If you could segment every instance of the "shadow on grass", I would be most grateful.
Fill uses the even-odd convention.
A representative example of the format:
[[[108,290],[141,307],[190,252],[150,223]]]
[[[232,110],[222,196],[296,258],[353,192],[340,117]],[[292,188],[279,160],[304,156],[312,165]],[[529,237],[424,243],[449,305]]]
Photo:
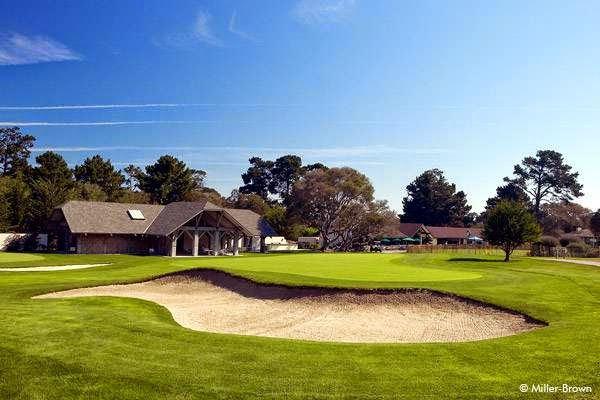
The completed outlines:
[[[503,259],[490,259],[476,258],[462,257],[458,257],[456,258],[452,258],[447,261],[454,262],[482,262],[489,263],[505,263]],[[512,259],[511,262],[513,262]]]

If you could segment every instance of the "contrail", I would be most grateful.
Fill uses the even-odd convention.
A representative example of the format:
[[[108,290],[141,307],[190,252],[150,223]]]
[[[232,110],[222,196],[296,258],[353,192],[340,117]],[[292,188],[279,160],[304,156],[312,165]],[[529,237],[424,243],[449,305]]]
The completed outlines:
[[[181,120],[146,120],[144,121],[104,121],[82,122],[58,122],[36,121],[0,121],[0,126],[108,126],[131,125],[165,124],[185,124],[204,123],[208,124],[227,123],[227,121],[213,120],[193,120],[189,121]],[[248,123],[248,121],[233,121],[233,123]]]
[[[95,109],[116,109],[139,108],[172,108],[195,107],[275,107],[300,106],[302,104],[288,104],[266,103],[146,103],[144,104],[103,104],[81,105],[56,105],[34,106],[0,106],[0,110],[11,111],[25,110],[36,111],[61,110]]]

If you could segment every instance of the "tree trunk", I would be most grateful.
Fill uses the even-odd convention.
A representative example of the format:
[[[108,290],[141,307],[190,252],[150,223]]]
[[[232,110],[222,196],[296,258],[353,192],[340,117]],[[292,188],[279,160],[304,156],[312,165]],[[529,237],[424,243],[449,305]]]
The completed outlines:
[[[324,234],[323,237],[323,242],[321,247],[321,251],[324,252],[328,249],[329,243],[328,235]]]
[[[509,246],[505,246],[503,250],[504,250],[505,254],[504,262],[509,262],[510,260],[511,250]]]

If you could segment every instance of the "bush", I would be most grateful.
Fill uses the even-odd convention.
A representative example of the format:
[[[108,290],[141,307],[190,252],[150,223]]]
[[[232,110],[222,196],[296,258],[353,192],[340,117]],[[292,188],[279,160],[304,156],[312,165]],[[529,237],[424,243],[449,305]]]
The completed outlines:
[[[576,241],[568,244],[567,247],[568,252],[571,257],[587,257],[590,249],[590,246],[580,241]]]
[[[583,251],[589,249],[589,246],[583,242],[579,241],[569,243],[566,247],[570,250],[575,250],[575,251],[579,250]]]
[[[552,236],[542,236],[538,242],[536,242],[536,244],[547,247],[557,247],[561,244],[560,243],[558,239]]]
[[[560,242],[561,246],[566,247],[570,246],[568,244],[580,242],[582,241],[576,236],[572,234],[566,234],[562,236],[561,235]]]

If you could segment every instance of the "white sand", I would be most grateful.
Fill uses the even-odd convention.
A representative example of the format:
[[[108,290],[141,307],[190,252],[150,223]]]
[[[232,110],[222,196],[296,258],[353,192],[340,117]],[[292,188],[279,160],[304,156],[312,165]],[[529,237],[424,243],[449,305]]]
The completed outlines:
[[[471,341],[511,335],[541,327],[524,316],[448,295],[437,294],[426,291],[370,291],[333,290],[313,288],[292,288],[262,285],[216,271],[198,270],[136,284],[107,286],[78,289],[43,295],[36,298],[57,298],[91,296],[115,296],[137,298],[155,302],[169,309],[177,323],[185,327],[199,331],[321,341],[386,343]]]
[[[0,268],[0,271],[9,272],[24,272],[47,271],[52,271],[73,270],[104,266],[111,265],[109,264],[82,264],[80,265],[75,265],[53,266],[27,267],[13,268]]]

